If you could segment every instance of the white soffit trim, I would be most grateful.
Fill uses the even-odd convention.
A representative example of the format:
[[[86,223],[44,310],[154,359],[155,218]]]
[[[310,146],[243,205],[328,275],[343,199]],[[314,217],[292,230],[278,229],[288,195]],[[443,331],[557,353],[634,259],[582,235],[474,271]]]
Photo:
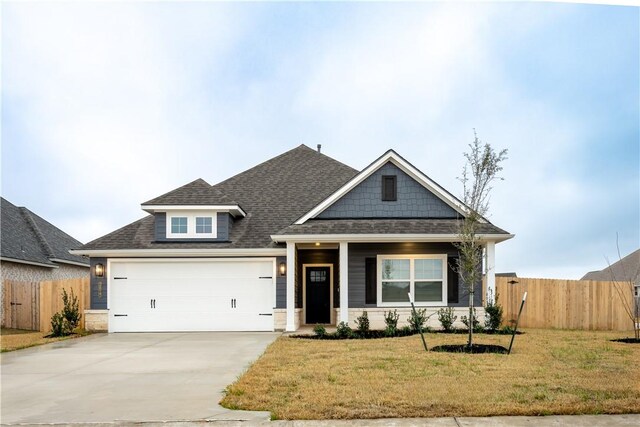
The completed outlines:
[[[88,263],[84,263],[73,261],[62,259],[54,258],[50,258],[51,261],[62,264],[66,264],[83,267],[88,268],[90,267]]]
[[[71,250],[70,253],[76,255],[84,255],[92,257],[156,257],[160,258],[169,257],[225,257],[276,256],[286,256],[286,248],[259,248],[237,249],[209,249],[203,248],[201,249],[123,249],[111,250],[107,249],[85,250]]]
[[[381,242],[404,242],[408,243],[415,242],[454,242],[460,240],[460,236],[456,234],[340,234],[310,235],[272,235],[271,238],[276,242],[286,242],[305,243],[318,242],[320,243],[346,241],[350,243]],[[482,242],[486,242],[490,241],[498,243],[512,238],[516,235],[510,234],[478,234],[477,236]]]
[[[308,219],[314,218],[329,207],[385,164],[390,161],[396,166],[430,191],[452,208],[462,215],[467,215],[468,209],[466,206],[443,188],[401,157],[394,150],[390,150],[362,171],[343,186],[294,223],[297,224],[304,224]],[[481,218],[480,222],[488,222]]]
[[[157,212],[195,210],[220,211],[228,212],[235,216],[239,216],[246,217],[246,212],[238,205],[141,205],[141,208],[145,211],[151,213]]]

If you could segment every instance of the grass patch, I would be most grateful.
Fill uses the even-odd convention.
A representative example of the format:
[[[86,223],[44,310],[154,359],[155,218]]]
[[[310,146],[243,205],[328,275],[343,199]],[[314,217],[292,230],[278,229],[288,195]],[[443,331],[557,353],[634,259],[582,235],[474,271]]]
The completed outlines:
[[[48,332],[46,333],[36,331],[2,328],[0,331],[0,351],[3,352],[13,351],[26,348],[50,343],[79,337],[88,335],[89,333],[83,330],[69,336],[64,337],[48,338]]]
[[[624,337],[624,333],[592,331],[527,330],[525,334],[516,338],[511,355],[424,352],[419,335],[408,337],[370,340],[322,341],[280,337],[247,372],[226,390],[223,406],[246,410],[271,411],[273,419],[343,419],[366,418],[574,414],[640,413],[640,347],[609,340]],[[460,336],[433,333],[425,335],[429,346],[462,344]],[[475,342],[508,347],[510,336],[483,335]]]

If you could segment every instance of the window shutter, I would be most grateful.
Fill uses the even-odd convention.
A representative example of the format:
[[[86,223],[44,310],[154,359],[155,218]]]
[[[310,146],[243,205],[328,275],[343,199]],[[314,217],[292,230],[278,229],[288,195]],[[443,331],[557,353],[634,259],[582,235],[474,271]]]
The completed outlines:
[[[447,279],[448,279],[447,288],[447,302],[450,304],[459,302],[459,276],[457,271],[456,271],[458,259],[457,257],[449,257],[447,262],[448,266]]]
[[[365,304],[377,304],[377,258],[365,258]]]

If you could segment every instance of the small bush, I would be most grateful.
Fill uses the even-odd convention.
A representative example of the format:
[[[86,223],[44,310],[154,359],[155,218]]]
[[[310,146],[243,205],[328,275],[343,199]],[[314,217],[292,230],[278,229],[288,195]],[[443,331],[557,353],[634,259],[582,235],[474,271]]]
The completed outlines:
[[[69,295],[63,287],[62,294],[63,308],[61,314],[66,322],[66,329],[67,334],[71,334],[79,325],[82,315],[80,314],[79,307],[78,299],[75,295],[72,288]]]
[[[55,313],[51,319],[51,325],[52,331],[50,335],[52,337],[60,337],[65,335],[65,324],[66,322],[64,318],[61,313]]]
[[[473,308],[472,323],[473,331],[476,332],[480,332],[484,329],[477,318],[476,311],[475,307]],[[460,319],[463,324],[468,328],[469,328],[469,320],[467,316],[463,315]]]
[[[451,307],[447,307],[445,308],[441,308],[437,313],[439,322],[441,323],[442,327],[445,332],[451,332],[454,330],[453,325],[456,320],[457,320],[457,316],[454,314],[455,310]]]
[[[414,331],[411,326],[406,325],[399,329],[398,335],[401,336],[409,336],[414,334]]]
[[[397,326],[399,318],[399,315],[397,314],[397,310],[386,312],[384,312],[384,319],[386,327],[385,330],[385,334],[388,336],[393,336],[397,335],[398,330]]]
[[[498,296],[497,293],[494,301],[493,299],[485,306],[485,327],[491,331],[495,331],[499,329],[502,322],[503,313],[503,309],[498,303]]]
[[[411,315],[407,320],[412,330],[415,331],[425,330],[424,325],[428,318],[426,314],[426,309],[419,309],[421,310],[416,309],[411,311]]]
[[[319,337],[324,337],[326,334],[327,333],[325,328],[323,325],[317,324],[313,329],[314,334]]]
[[[355,322],[357,326],[357,331],[362,334],[366,334],[369,330],[370,326],[370,324],[367,311],[363,311],[362,315],[356,318]]]
[[[343,321],[344,322],[340,322],[337,326],[336,336],[339,338],[348,338],[353,336],[353,332],[351,328],[349,327],[348,323]]]

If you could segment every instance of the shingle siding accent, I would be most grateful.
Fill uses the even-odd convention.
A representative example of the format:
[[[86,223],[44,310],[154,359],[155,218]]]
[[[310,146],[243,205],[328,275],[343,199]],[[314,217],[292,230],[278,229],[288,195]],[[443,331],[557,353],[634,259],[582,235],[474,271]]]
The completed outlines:
[[[349,259],[348,263],[349,273],[349,308],[357,308],[376,307],[376,304],[366,304],[365,300],[366,284],[365,280],[366,268],[366,258],[375,258],[379,255],[388,254],[447,254],[450,262],[459,254],[457,250],[452,243],[385,243],[367,244],[349,243]],[[468,306],[468,295],[460,284],[458,288],[458,292],[459,296],[458,303],[450,303],[449,306],[456,307]],[[482,297],[481,292],[481,283],[476,285],[475,304],[480,307]]]
[[[341,198],[317,217],[323,219],[352,218],[454,218],[458,216],[456,211],[427,189],[392,163],[388,162]],[[393,176],[397,176],[397,201],[381,201],[382,176]]]
[[[233,220],[230,214],[226,212],[217,212],[217,236],[216,240],[221,241],[228,241],[229,239],[230,231]]]
[[[108,275],[107,258],[91,258],[90,261],[91,266],[90,273],[91,271],[90,282],[90,309],[94,310],[103,309],[107,309],[107,291],[108,293],[107,279]],[[104,273],[103,277],[95,277],[95,265],[99,263],[104,266]]]
[[[155,220],[155,241],[167,241],[166,234],[166,226],[167,216],[165,212],[159,212],[154,214]]]

